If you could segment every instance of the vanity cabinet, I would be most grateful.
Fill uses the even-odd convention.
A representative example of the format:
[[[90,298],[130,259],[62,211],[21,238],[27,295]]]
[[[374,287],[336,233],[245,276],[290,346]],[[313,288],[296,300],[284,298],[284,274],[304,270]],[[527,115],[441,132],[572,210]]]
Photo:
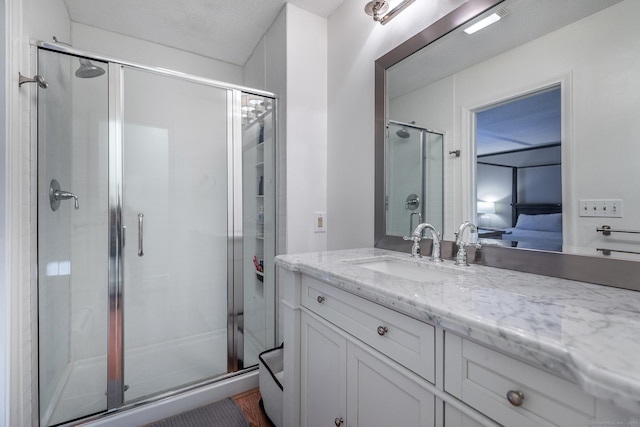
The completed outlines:
[[[281,269],[279,277],[285,348],[284,427],[347,426],[365,426],[512,427],[615,425],[638,425],[639,417],[588,394],[573,382],[491,347],[469,339],[460,332],[432,325],[392,309],[398,299],[385,296],[385,306],[374,302],[375,294],[365,285],[350,286],[354,294],[298,272]]]
[[[435,397],[422,384],[427,376],[433,381],[434,369],[433,328],[380,306],[339,291],[312,279],[302,278],[302,304],[306,309],[301,316],[301,391],[301,418],[303,427],[325,426],[330,425],[386,427],[395,425],[410,426],[435,426]],[[395,357],[404,360],[413,370],[401,365]],[[375,350],[386,349],[394,358]]]
[[[337,328],[304,312],[301,317],[301,388],[306,391],[301,396],[301,415],[303,427],[344,426],[359,426],[386,427],[395,425],[410,426],[434,426],[434,396],[412,379],[412,375],[395,368],[383,357],[375,355],[355,342],[353,338],[340,333]]]

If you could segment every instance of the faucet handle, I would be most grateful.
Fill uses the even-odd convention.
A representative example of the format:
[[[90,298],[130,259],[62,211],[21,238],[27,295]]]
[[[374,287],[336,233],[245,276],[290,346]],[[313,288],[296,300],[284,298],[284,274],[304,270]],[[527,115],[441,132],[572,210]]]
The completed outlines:
[[[420,241],[424,238],[420,235],[414,234],[411,236],[403,236],[403,240],[410,241],[412,241],[411,256],[413,258],[421,258],[422,256],[421,254]]]
[[[465,248],[471,246],[477,249],[481,249],[482,245],[479,243],[470,243],[462,241],[458,244],[458,252],[457,250],[455,265],[460,266],[469,266],[469,263],[467,261],[467,254]]]
[[[456,258],[455,263],[456,266],[469,266],[469,265],[467,261],[467,255],[465,249],[465,242],[461,242],[458,246],[458,250],[456,254]]]
[[[479,242],[469,243],[471,242],[464,242],[464,241],[460,243],[462,247],[473,247],[476,249],[480,249],[482,248],[482,244]]]

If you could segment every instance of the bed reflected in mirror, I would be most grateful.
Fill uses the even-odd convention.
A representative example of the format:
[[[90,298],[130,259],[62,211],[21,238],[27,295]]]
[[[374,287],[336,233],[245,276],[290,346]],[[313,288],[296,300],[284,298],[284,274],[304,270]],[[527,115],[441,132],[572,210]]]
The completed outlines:
[[[477,221],[481,243],[501,246],[561,252],[563,243],[562,216],[562,170],[561,91],[558,85],[494,104],[475,112],[476,181]]]

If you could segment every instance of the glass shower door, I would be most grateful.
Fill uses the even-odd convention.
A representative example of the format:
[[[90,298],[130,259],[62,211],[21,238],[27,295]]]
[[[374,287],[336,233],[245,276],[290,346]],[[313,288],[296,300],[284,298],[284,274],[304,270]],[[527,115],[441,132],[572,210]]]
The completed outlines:
[[[123,141],[122,216],[125,229],[123,302],[124,310],[124,385],[126,402],[226,373],[227,369],[228,221],[228,98],[230,91],[147,71],[123,67]]]
[[[273,269],[275,253],[275,123],[274,111],[275,107],[275,99],[248,93],[242,93],[242,136],[243,148],[242,152],[243,214],[243,277],[242,284],[243,298],[242,339],[241,359],[243,367],[257,365],[259,353],[275,346],[275,312],[276,308],[275,273]]]
[[[48,88],[38,88],[38,381],[40,426],[58,425],[164,397],[184,387],[212,379],[221,380],[228,374],[257,363],[258,353],[275,345],[276,294],[273,261],[275,254],[275,99],[215,85],[202,79],[143,67],[96,60],[43,46],[38,48],[38,71],[48,83]]]
[[[48,83],[48,89],[38,89],[38,312],[40,425],[48,426],[105,411],[107,407],[106,389],[107,361],[107,263],[108,225],[107,221],[108,107],[108,72],[96,73],[91,78],[79,72],[81,64],[79,57],[38,50],[38,71]],[[106,72],[107,64],[94,60],[94,64]]]

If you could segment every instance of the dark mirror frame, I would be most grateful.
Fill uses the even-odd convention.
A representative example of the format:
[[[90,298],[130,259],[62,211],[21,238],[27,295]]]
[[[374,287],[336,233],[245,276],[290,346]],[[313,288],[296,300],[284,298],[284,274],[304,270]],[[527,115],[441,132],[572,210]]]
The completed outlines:
[[[375,136],[375,196],[374,207],[375,247],[410,253],[411,244],[400,237],[386,234],[385,199],[385,154],[386,90],[386,70],[392,66],[490,9],[503,2],[505,0],[469,0],[428,27],[379,58],[375,62],[375,118],[374,122]],[[640,262],[581,255],[509,248],[494,246],[483,246],[480,250],[468,249],[470,262],[500,268],[616,287],[640,291]],[[442,257],[453,260],[457,249],[454,242],[442,241]],[[423,253],[429,253],[426,241],[423,245]]]

